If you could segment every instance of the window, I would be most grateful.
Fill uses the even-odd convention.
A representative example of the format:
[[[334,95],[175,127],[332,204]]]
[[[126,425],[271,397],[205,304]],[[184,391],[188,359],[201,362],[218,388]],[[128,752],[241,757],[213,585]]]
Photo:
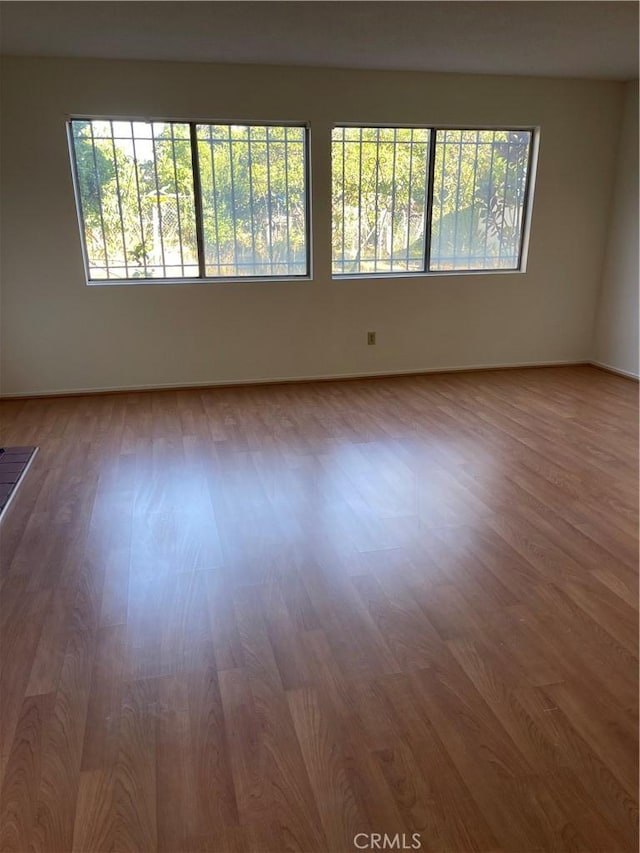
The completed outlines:
[[[301,126],[209,124],[164,121],[137,121],[78,119],[70,122],[70,139],[88,280],[177,280],[194,278],[287,277],[308,275],[307,130]]]
[[[332,267],[334,275],[454,271],[517,270],[521,268],[524,221],[527,205],[532,139],[532,130],[457,130],[339,126],[332,131],[332,224],[333,242]]]
[[[521,246],[529,162],[530,131],[438,130],[436,147],[431,238],[430,270],[464,270],[519,269]]]
[[[199,276],[189,126],[183,123],[137,122],[85,120],[71,122],[77,187],[83,225],[85,250],[89,279],[181,278]]]
[[[337,127],[332,132],[333,261],[334,274],[424,271],[425,239],[425,222],[430,131],[425,129],[362,127]]]
[[[247,124],[76,118],[69,122],[69,135],[87,281],[179,281],[193,279],[292,278],[310,275],[308,133],[304,125]],[[342,125],[332,129],[332,269],[334,275],[386,275],[521,269],[533,142],[532,129],[457,129],[356,126]]]
[[[197,129],[197,146],[203,210],[203,229],[206,276],[290,276],[307,274],[305,150],[305,130],[301,127],[199,125]]]

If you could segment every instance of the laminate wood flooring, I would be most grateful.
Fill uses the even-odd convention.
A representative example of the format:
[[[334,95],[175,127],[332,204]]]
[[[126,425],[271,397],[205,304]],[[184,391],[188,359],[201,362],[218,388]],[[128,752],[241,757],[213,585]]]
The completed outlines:
[[[101,851],[253,853],[339,853],[372,847],[371,833],[433,852],[637,851],[638,567],[637,384],[590,367],[563,367],[304,384],[21,400],[1,404],[2,443],[41,447],[0,528],[1,774],[0,850],[94,853]]]

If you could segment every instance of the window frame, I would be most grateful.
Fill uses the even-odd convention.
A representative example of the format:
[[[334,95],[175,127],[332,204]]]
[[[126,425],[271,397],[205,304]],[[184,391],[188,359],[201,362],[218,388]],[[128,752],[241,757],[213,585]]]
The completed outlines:
[[[89,115],[72,114],[65,117],[73,189],[78,223],[86,286],[179,285],[206,284],[223,284],[312,281],[313,276],[313,263],[311,212],[311,127],[309,122],[291,121],[232,119],[145,117],[126,115]],[[199,275],[187,277],[149,277],[96,279],[90,277],[90,267],[85,234],[85,224],[73,135],[73,123],[81,121],[140,122],[149,124],[156,123],[177,123],[189,126],[189,135],[195,216],[196,243]],[[201,178],[198,166],[197,125],[225,126],[280,127],[299,128],[303,130],[304,175],[305,187],[305,221],[306,273],[302,274],[251,276],[205,276],[206,267]]]
[[[333,243],[331,243],[330,262],[332,280],[349,280],[426,277],[444,276],[526,274],[533,205],[533,188],[536,176],[540,133],[539,126],[512,125],[504,126],[440,124],[436,125],[408,123],[352,122],[337,121],[330,125],[330,139],[332,143],[333,130],[337,128],[351,128],[420,129],[429,131],[429,155],[426,192],[424,269],[416,271],[398,271],[339,273],[333,272]],[[484,268],[453,270],[430,270],[431,251],[434,183],[437,137],[438,131],[527,132],[531,134],[527,162],[527,175],[522,210],[522,224],[518,252],[518,265],[514,267],[494,269]],[[330,162],[331,175],[333,180],[333,157],[330,151]],[[333,204],[331,204],[331,216],[333,219]]]

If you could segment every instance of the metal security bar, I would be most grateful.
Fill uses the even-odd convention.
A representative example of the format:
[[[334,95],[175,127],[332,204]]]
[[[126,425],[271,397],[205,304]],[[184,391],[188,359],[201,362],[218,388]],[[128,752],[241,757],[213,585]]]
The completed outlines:
[[[307,228],[307,166],[306,129],[300,126],[197,124],[196,129],[198,170],[202,191],[202,229],[206,277],[244,277],[307,276],[309,268]]]
[[[75,119],[68,124],[87,275],[89,281],[204,278],[306,276],[309,272],[307,131],[303,126],[283,126]]]
[[[519,269],[524,215],[526,204],[532,131],[527,130],[437,130],[431,234],[430,271],[464,270]]]
[[[520,269],[533,137],[533,130],[479,130],[338,126],[332,132],[332,267],[334,275],[355,275],[466,270]]]
[[[154,122],[86,119],[70,121],[70,130],[77,195],[81,214],[87,272],[89,280],[180,278],[199,276],[189,124],[176,122]]]
[[[309,246],[308,133],[305,126],[98,119],[84,118],[69,122],[69,138],[88,281],[132,281],[207,278],[263,278],[308,276],[310,268]],[[449,271],[520,270],[533,147],[532,129],[453,129],[339,126],[332,131],[332,269],[336,275],[381,275]]]
[[[332,267],[334,274],[355,274],[424,271],[429,150],[430,130],[422,128],[353,127],[341,126],[332,130],[332,189],[333,235]]]

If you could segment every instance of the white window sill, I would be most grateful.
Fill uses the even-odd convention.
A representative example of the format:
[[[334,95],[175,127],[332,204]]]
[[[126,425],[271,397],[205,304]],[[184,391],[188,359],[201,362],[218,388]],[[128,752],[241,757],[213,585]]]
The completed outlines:
[[[157,286],[178,285],[182,286],[197,285],[237,284],[250,283],[267,284],[287,282],[303,283],[313,281],[310,276],[247,277],[213,278],[198,278],[194,277],[184,278],[145,278],[123,279],[101,279],[87,280],[86,285],[90,287],[117,286],[133,287],[153,285]]]

